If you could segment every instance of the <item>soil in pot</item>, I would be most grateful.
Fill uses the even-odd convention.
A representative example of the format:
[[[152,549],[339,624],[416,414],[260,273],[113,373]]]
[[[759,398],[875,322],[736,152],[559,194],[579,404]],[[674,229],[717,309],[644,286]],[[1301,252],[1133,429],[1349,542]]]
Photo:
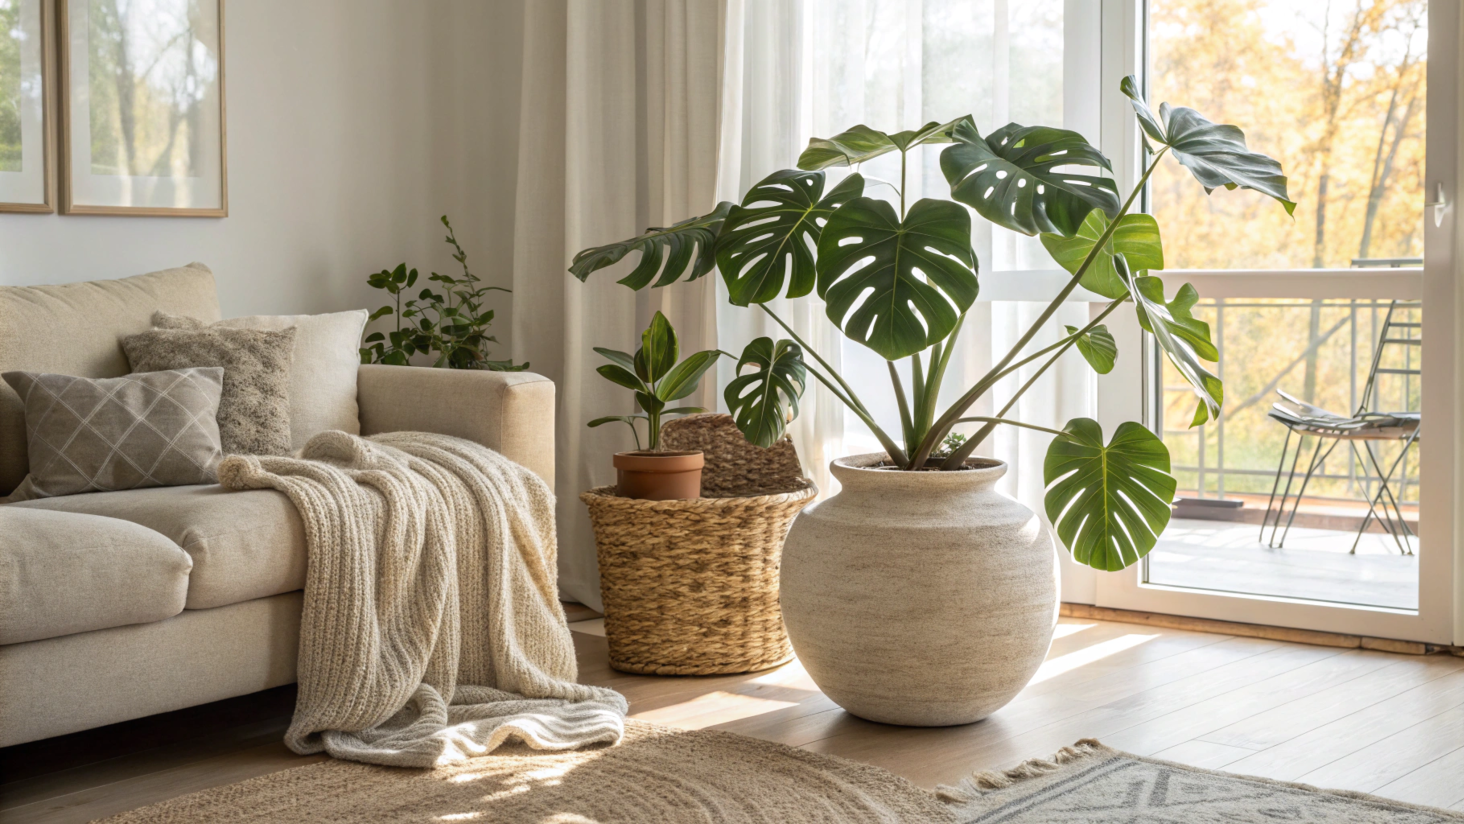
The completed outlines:
[[[646,500],[669,500],[692,499],[700,497],[701,475],[705,457],[701,451],[681,452],[669,451],[665,452],[638,451],[614,454],[614,465],[617,470],[617,490],[621,497]]]

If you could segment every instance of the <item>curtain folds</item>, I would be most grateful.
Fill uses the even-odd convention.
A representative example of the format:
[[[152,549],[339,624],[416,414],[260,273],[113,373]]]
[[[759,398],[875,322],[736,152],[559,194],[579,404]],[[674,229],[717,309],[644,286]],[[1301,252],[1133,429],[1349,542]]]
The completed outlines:
[[[536,0],[527,4],[514,263],[513,355],[558,384],[557,455],[561,588],[566,597],[600,608],[593,539],[579,492],[615,481],[609,456],[634,445],[624,427],[585,428],[591,418],[635,411],[630,393],[595,375],[594,345],[632,351],[653,311],[662,310],[678,329],[683,353],[712,348],[737,353],[756,336],[789,337],[766,311],[730,306],[717,276],[637,293],[615,283],[636,262],[630,259],[579,284],[565,270],[575,252],[710,211],[718,200],[738,201],[750,186],[778,169],[792,168],[810,136],[828,136],[861,122],[889,132],[972,113],[983,133],[1010,121],[1064,125],[1064,35],[1072,0],[878,0]],[[977,223],[975,239],[983,291],[1013,299],[981,301],[970,311],[941,398],[947,404],[986,371],[1028,327],[1046,303],[1022,290],[1032,271],[1056,269],[1036,240]],[[871,350],[845,342],[814,298],[769,303],[769,307],[847,378],[888,432],[899,431],[886,365]],[[790,430],[805,468],[827,495],[836,489],[826,467],[834,457],[878,449],[872,435],[812,378]],[[1071,417],[1093,414],[1092,376],[1075,352],[1057,365],[1007,414],[1030,423],[1060,428]],[[981,451],[1011,465],[1002,488],[1040,512],[1045,435],[1001,426]],[[935,147],[914,154],[905,182],[908,199],[949,196]],[[897,201],[898,155],[887,155],[860,169],[872,183],[865,194]],[[722,409],[718,392],[735,374],[735,361],[724,358],[693,402]],[[1086,323],[1088,304],[1065,305],[1033,345],[1055,341],[1062,325]],[[971,414],[994,415],[1031,372],[1005,379]],[[847,171],[830,169],[830,187]]]
[[[715,206],[722,26],[721,4],[702,0],[533,0],[526,8],[513,283],[512,352],[557,384],[556,435],[560,586],[563,596],[598,609],[601,605],[593,538],[580,491],[614,482],[611,453],[635,448],[625,427],[586,428],[592,418],[635,412],[632,396],[594,373],[601,359],[590,350],[596,346],[632,351],[655,310],[664,312],[679,332],[683,353],[716,347],[713,277],[667,289],[633,292],[615,282],[632,268],[636,255],[580,284],[566,270],[578,250],[634,236],[650,225],[666,225]],[[686,402],[715,407],[715,382],[705,380],[701,393]]]

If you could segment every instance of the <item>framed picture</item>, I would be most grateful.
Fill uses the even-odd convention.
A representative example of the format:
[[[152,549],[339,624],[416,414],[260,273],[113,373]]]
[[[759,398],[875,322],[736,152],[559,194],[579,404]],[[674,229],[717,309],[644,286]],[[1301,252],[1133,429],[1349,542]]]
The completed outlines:
[[[49,213],[53,211],[53,131],[50,117],[52,86],[50,75],[44,0],[0,0],[0,212],[22,212]]]
[[[61,74],[62,142],[61,212],[68,214],[225,217],[227,213],[223,0],[57,0]]]

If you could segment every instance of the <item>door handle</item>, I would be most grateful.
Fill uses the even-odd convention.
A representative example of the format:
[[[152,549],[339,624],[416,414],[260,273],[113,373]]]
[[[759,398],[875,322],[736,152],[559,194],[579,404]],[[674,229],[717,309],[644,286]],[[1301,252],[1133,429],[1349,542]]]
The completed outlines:
[[[1426,203],[1425,206],[1433,209],[1433,214],[1436,227],[1441,227],[1443,220],[1443,216],[1449,205],[1446,200],[1443,184],[1437,184],[1435,201]]]

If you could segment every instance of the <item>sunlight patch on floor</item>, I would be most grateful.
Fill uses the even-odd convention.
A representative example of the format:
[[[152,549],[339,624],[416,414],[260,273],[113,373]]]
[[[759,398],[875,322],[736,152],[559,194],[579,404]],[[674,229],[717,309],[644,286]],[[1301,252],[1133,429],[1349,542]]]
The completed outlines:
[[[689,730],[706,728],[783,709],[797,706],[796,702],[767,699],[723,691],[713,691],[677,704],[633,714],[632,718]]]
[[[1118,653],[1135,647],[1159,637],[1159,635],[1128,634],[1048,660],[1043,664],[1029,684],[1037,684]]]
[[[1060,639],[1094,627],[1097,624],[1060,623],[1054,629],[1053,640]]]

